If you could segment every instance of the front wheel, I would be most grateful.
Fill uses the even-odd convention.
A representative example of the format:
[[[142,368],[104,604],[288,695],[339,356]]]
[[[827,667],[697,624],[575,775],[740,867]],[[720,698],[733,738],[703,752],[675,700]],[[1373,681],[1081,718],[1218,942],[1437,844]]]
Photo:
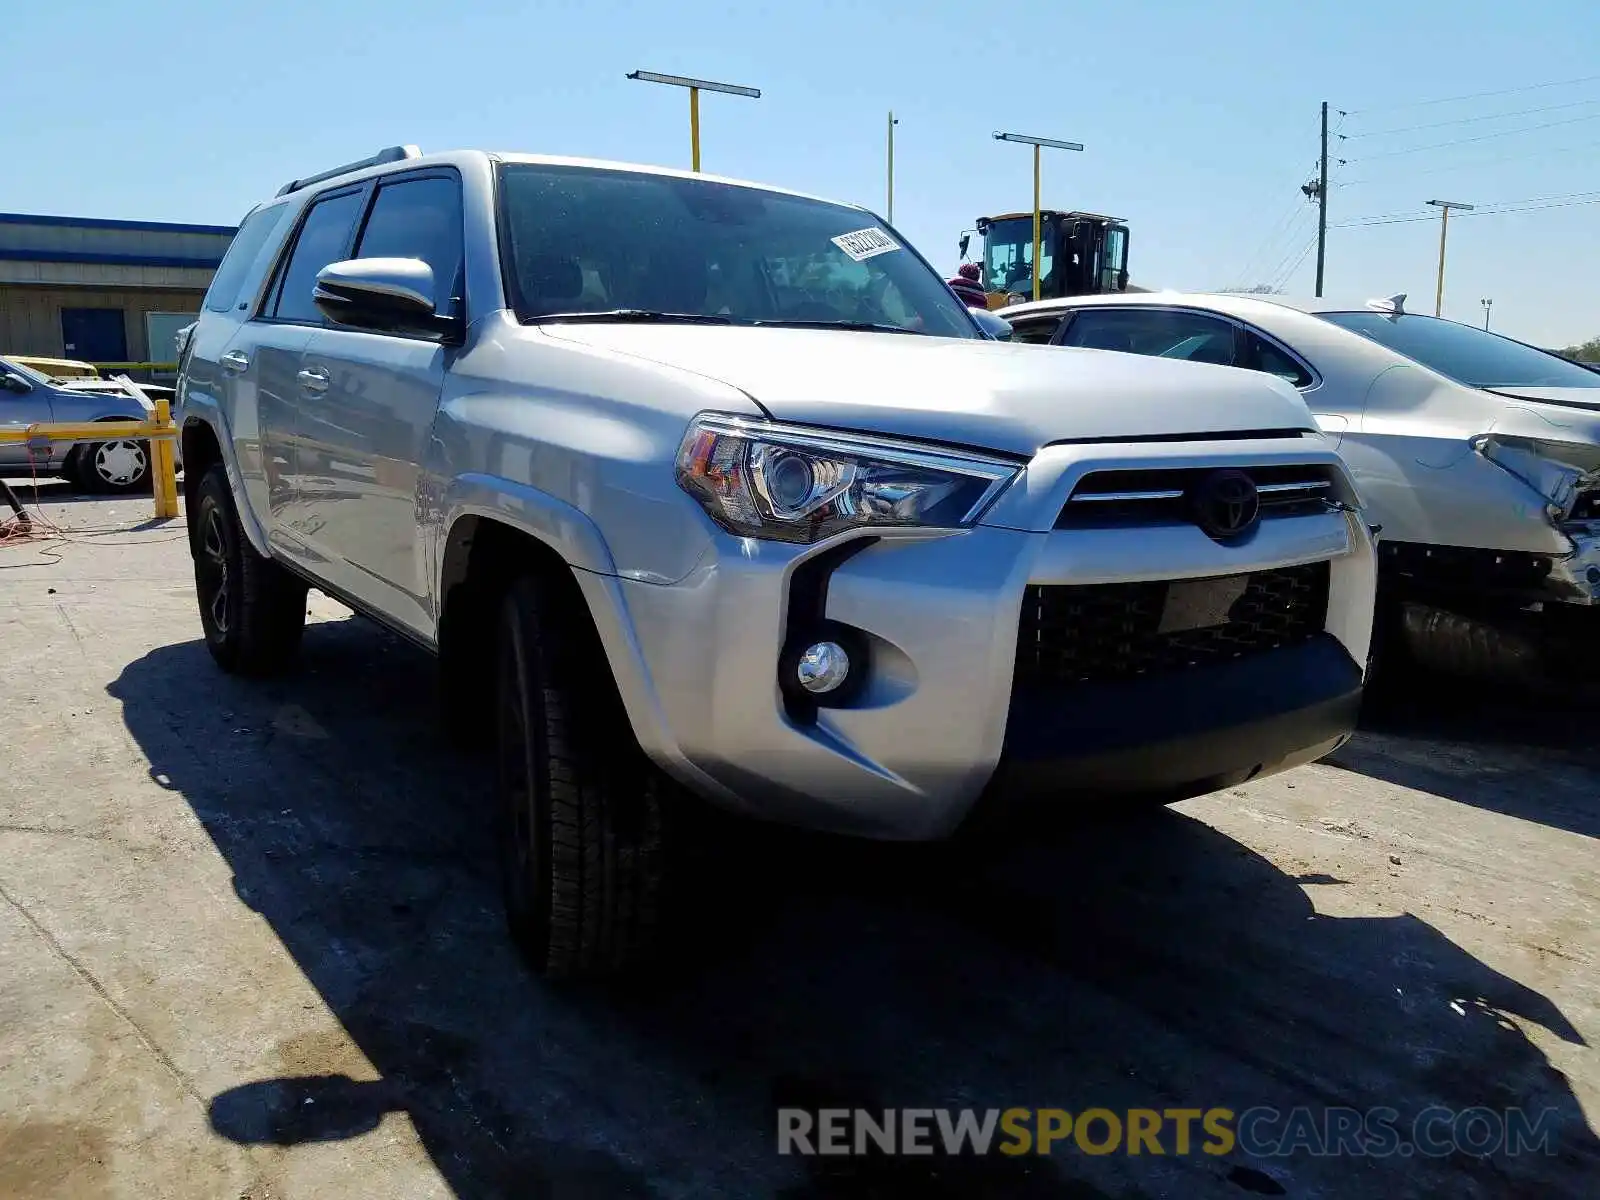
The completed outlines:
[[[123,439],[89,444],[81,447],[75,463],[77,482],[85,491],[127,493],[150,487],[151,458],[148,444],[139,440]]]
[[[267,675],[283,670],[293,658],[303,632],[308,587],[279,564],[256,553],[243,532],[223,465],[215,464],[203,476],[191,518],[191,545],[200,615],[208,650],[223,671],[248,675]]]
[[[539,974],[562,979],[611,975],[639,965],[655,951],[662,880],[662,816],[666,782],[635,741],[581,601],[537,576],[525,576],[510,586],[500,608],[496,682],[498,787],[503,823],[501,839],[505,907],[512,933],[527,961]]]

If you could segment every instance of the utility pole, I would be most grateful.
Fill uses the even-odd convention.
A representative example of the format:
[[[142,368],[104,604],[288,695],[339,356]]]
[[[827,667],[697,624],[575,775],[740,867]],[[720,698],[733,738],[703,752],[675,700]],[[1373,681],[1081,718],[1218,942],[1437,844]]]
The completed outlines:
[[[1484,309],[1484,329],[1488,332],[1490,325],[1490,312],[1493,302],[1493,298],[1485,298],[1480,301]]]
[[[1317,189],[1317,198],[1319,207],[1315,285],[1315,296],[1319,298],[1323,296],[1327,218],[1328,178],[1328,102],[1321,103],[1321,139],[1320,168]]]
[[[888,114],[887,139],[887,220],[893,226],[894,196],[894,129],[898,122],[891,109]]]
[[[1475,206],[1463,203],[1441,200],[1428,200],[1427,205],[1438,207],[1441,212],[1441,225],[1437,280],[1435,317],[1442,316],[1442,299],[1444,282],[1445,254],[1449,212],[1453,209],[1471,212]]]

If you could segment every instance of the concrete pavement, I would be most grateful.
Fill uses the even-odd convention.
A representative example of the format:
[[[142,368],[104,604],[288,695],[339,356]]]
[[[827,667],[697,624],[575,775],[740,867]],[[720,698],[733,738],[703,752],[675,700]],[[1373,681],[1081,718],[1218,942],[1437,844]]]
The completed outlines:
[[[0,1197],[950,1197],[1460,1197],[1592,1195],[1600,1172],[1600,749],[1591,715],[1426,695],[1411,717],[1388,719],[1326,763],[1172,809],[1062,824],[1024,844],[982,848],[882,848],[734,827],[715,830],[697,880],[681,965],[646,990],[554,989],[518,965],[500,921],[486,765],[447,750],[437,726],[430,661],[315,593],[302,661],[293,675],[261,684],[221,676],[204,652],[180,528],[152,524],[146,498],[46,504],[64,526],[138,530],[0,547],[0,694],[6,719],[0,813]],[[1060,1147],[1050,1158],[796,1159],[774,1153],[777,1106],[1392,1107],[1408,1119],[1430,1105],[1552,1111],[1553,1153],[1515,1157],[1095,1156]]]

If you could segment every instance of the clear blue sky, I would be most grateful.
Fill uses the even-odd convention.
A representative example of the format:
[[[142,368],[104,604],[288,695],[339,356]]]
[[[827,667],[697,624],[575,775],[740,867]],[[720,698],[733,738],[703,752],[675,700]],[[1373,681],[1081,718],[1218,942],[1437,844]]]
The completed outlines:
[[[1030,206],[1029,151],[991,140],[992,130],[1012,129],[1086,143],[1085,153],[1046,152],[1045,204],[1121,214],[1132,223],[1132,277],[1146,286],[1213,287],[1284,279],[1289,291],[1310,293],[1314,223],[1296,188],[1312,176],[1320,100],[1347,111],[1336,146],[1330,222],[1422,213],[1432,197],[1492,205],[1550,196],[1565,207],[1452,221],[1445,315],[1481,321],[1480,297],[1494,297],[1493,326],[1550,345],[1600,335],[1600,203],[1600,174],[1600,7],[1591,0],[1408,0],[1125,0],[1121,3],[828,0],[701,0],[426,3],[410,0],[283,0],[262,4],[17,0],[4,15],[6,66],[0,73],[0,210],[230,223],[285,180],[402,141],[433,149],[478,146],[688,165],[687,96],[623,78],[635,67],[761,86],[760,101],[708,96],[702,106],[704,168],[883,207],[886,110],[898,114],[896,225],[943,270],[954,269],[956,237],[977,215]],[[1328,251],[1328,294],[1361,298],[1403,290],[1431,311],[1438,222],[1333,228]],[[1585,81],[1448,103],[1416,102],[1588,77]],[[1469,137],[1479,140],[1413,153],[1396,152]]]

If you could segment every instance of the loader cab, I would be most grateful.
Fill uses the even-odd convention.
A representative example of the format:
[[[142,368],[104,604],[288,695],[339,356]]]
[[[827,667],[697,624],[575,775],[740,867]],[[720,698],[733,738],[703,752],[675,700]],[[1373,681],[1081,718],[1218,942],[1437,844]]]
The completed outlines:
[[[1091,213],[1042,210],[1040,228],[1040,299],[1123,292],[1128,288],[1128,226],[1119,219]],[[982,240],[981,279],[991,309],[1033,298],[1033,213],[1027,212],[978,219],[976,230]],[[964,234],[961,249],[964,257],[971,241]]]

